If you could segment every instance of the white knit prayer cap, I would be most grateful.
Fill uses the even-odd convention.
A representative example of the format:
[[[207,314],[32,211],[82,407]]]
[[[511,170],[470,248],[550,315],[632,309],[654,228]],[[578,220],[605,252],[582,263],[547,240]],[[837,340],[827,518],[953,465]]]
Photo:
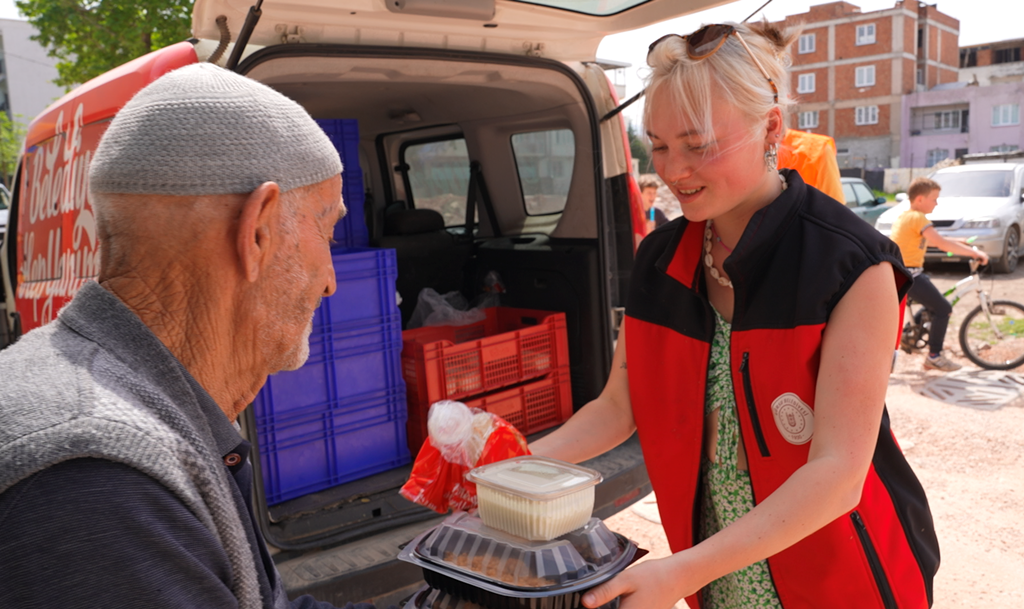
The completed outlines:
[[[90,191],[100,193],[153,194],[188,196],[251,193],[263,182],[275,181],[283,192],[323,181],[342,172],[340,157],[325,133],[299,104],[261,83],[208,63],[198,63],[167,73],[141,90],[118,112],[101,140],[89,169]]]

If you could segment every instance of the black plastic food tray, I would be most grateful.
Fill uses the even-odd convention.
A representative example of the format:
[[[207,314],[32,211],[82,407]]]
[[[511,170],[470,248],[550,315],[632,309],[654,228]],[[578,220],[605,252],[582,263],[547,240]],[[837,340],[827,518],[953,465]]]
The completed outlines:
[[[581,598],[590,588],[570,592],[565,594],[554,591],[548,596],[537,596],[525,597],[501,595],[453,578],[428,568],[423,568],[424,579],[430,587],[441,593],[430,597],[434,602],[428,605],[424,605],[422,609],[456,609],[459,599],[480,605],[483,609],[584,609]],[[619,609],[619,599],[617,598],[609,603],[600,607],[600,609]],[[514,590],[509,593],[515,594]]]
[[[475,578],[482,578],[513,589],[547,589],[591,578],[622,557],[629,544],[621,541],[597,519],[593,519],[585,526],[549,542],[528,542],[482,526],[478,518],[467,515],[453,515],[415,544],[414,551],[417,556],[442,567],[442,572],[455,569]]]
[[[465,601],[486,609],[582,609],[581,598],[588,591],[613,577],[646,553],[626,538],[609,530],[599,519],[593,519],[584,527],[549,542],[529,542],[483,526],[477,517],[462,512],[450,516],[441,524],[420,534],[401,550],[397,558],[421,567],[426,583],[437,593],[430,596],[429,609],[465,609]],[[613,600],[601,609],[618,609],[619,601]],[[559,572],[578,576],[576,580],[559,577]],[[463,564],[460,557],[466,557],[471,564]]]

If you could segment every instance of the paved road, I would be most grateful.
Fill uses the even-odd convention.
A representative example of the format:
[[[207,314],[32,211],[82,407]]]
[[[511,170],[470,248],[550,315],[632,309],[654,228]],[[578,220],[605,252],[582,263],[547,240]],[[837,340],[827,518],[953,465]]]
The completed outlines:
[[[1024,398],[998,406],[968,406],[946,403],[919,394],[930,383],[949,382],[949,376],[922,368],[923,355],[901,355],[891,379],[887,401],[894,431],[928,494],[940,540],[942,563],[935,582],[934,609],[1018,609],[1024,606],[1024,470]],[[658,518],[653,495],[607,521],[610,527],[636,540],[641,546],[652,550],[652,557],[667,556],[668,548],[661,526],[638,515]],[[1024,302],[1024,265],[1015,274],[987,276],[984,287],[998,298]],[[943,264],[927,269],[939,288],[945,290],[970,272],[966,264]],[[956,329],[959,319],[978,303],[965,301],[957,305],[946,344],[958,353]],[[979,385],[994,381],[961,357],[959,361],[965,365],[964,376]]]

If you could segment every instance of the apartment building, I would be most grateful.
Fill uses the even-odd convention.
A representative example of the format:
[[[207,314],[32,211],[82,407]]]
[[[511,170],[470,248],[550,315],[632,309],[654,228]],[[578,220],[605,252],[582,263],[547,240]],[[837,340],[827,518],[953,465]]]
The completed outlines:
[[[792,87],[798,102],[790,122],[794,127],[831,136],[836,140],[840,167],[887,168],[901,166],[901,142],[903,135],[903,95],[957,81],[959,64],[959,21],[938,11],[937,7],[913,0],[897,1],[893,8],[863,13],[857,6],[843,1],[813,6],[805,13],[788,16],[783,22],[783,26],[803,28],[792,52]]]
[[[960,47],[960,66],[959,81],[983,86],[1024,81],[1024,39],[1011,39],[997,42]]]

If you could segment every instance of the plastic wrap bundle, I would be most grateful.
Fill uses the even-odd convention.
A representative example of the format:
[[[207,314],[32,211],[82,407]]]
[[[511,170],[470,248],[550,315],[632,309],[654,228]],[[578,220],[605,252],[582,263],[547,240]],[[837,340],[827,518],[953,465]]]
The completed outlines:
[[[466,480],[466,473],[473,468],[518,456],[530,455],[525,438],[512,426],[498,416],[476,409],[471,409],[461,402],[446,400],[433,403],[428,414],[428,438],[417,456],[409,479],[399,492],[403,497],[440,513],[445,513],[450,509],[467,511],[477,506],[476,488],[473,483]]]

